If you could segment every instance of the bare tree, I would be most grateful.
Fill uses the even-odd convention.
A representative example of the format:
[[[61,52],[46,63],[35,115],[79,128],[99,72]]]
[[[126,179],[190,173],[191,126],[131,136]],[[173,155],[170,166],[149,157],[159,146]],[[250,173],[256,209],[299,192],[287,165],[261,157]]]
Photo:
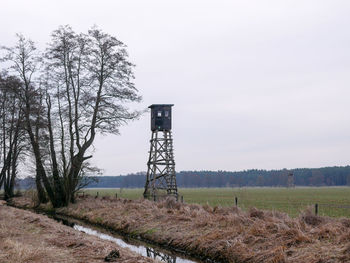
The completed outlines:
[[[22,105],[19,99],[18,92],[20,90],[21,82],[17,79],[11,76],[9,76],[5,75],[0,75],[0,106],[1,128],[0,134],[1,148],[0,163],[1,167],[0,174],[0,188],[4,186],[5,199],[13,197],[14,191],[15,179],[17,175],[17,168],[20,155],[25,148],[25,136],[23,128],[23,110]]]
[[[132,81],[133,77],[132,69],[134,65],[128,61],[125,46],[122,42],[96,28],[89,30],[88,34],[76,34],[68,25],[53,32],[50,45],[46,52],[46,63],[52,75],[52,93],[57,98],[55,108],[59,116],[55,134],[59,134],[61,163],[66,193],[66,202],[74,201],[74,192],[81,179],[83,164],[93,156],[87,155],[94,141],[97,132],[118,134],[119,126],[138,117],[140,112],[128,110],[122,103],[132,101],[141,101]]]
[[[45,201],[46,194],[54,207],[62,206],[74,201],[74,192],[85,183],[84,179],[87,171],[94,171],[87,161],[92,157],[91,148],[98,133],[109,133],[118,134],[120,126],[138,117],[140,112],[129,110],[125,105],[129,102],[137,102],[141,100],[133,83],[133,64],[129,62],[126,47],[121,41],[97,28],[93,28],[86,34],[77,34],[68,26],[64,26],[53,32],[52,40],[43,56],[45,61],[40,60],[32,41],[26,39],[20,35],[18,43],[14,48],[7,48],[6,60],[14,62],[12,67],[23,82],[22,100],[24,105],[24,113],[26,128],[31,144],[35,158],[36,166],[36,179],[39,198],[41,202]],[[43,68],[39,78],[38,69],[40,64]],[[34,77],[38,78],[36,82],[32,81]]]
[[[23,35],[17,35],[18,39],[16,46],[12,48],[3,48],[7,51],[7,55],[2,59],[12,62],[11,68],[23,82],[23,86],[20,97],[23,103],[24,118],[26,129],[32,148],[34,154],[36,169],[36,187],[37,189],[39,202],[47,202],[47,195],[55,207],[57,205],[55,199],[55,194],[52,188],[44,166],[44,163],[42,153],[40,146],[42,131],[44,127],[43,120],[43,114],[44,110],[42,102],[43,98],[42,90],[36,86],[38,84],[32,79],[38,71],[41,61],[41,57],[32,40],[27,40]]]

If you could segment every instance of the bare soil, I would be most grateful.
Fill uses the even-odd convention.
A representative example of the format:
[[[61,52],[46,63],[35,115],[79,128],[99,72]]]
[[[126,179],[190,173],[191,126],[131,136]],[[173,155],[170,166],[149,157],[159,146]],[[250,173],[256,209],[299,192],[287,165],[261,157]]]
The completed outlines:
[[[134,253],[127,249],[121,248],[109,241],[100,240],[99,238],[82,233],[59,223],[43,215],[36,214],[32,212],[7,206],[0,200],[0,262],[6,263],[37,262],[41,263],[54,262],[80,262],[85,263],[104,262],[105,257],[113,250],[119,250],[120,256],[116,262],[132,263],[137,262],[143,263],[156,261],[145,258]]]
[[[246,213],[235,207],[217,207],[213,208],[207,205],[181,204],[169,199],[161,202],[153,202],[146,200],[132,200],[109,198],[85,197],[79,198],[77,203],[57,210],[61,214],[80,219],[125,233],[140,237],[165,246],[170,246],[198,256],[206,256],[223,262],[248,263],[268,262],[273,263],[304,263],[319,263],[350,262],[350,219],[346,218],[337,219],[312,215],[311,210],[306,211],[295,218],[291,218],[285,213],[252,209]],[[30,199],[23,197],[15,200],[17,205],[26,206],[32,206]]]

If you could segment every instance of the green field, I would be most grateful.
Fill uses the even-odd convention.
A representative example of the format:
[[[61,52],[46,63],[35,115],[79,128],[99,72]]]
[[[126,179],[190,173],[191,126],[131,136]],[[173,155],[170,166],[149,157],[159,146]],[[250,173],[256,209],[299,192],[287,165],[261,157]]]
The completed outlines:
[[[337,217],[345,216],[350,218],[350,187],[300,187],[291,189],[283,188],[183,188],[179,189],[179,194],[183,196],[186,203],[208,204],[212,206],[234,206],[234,197],[238,197],[238,206],[245,210],[254,207],[261,209],[275,210],[285,212],[294,217],[309,206],[313,207],[317,202],[319,205],[319,215]],[[130,199],[137,199],[142,197],[143,189],[85,189],[81,191],[95,196],[98,191],[99,196],[113,196],[117,193],[118,197]]]

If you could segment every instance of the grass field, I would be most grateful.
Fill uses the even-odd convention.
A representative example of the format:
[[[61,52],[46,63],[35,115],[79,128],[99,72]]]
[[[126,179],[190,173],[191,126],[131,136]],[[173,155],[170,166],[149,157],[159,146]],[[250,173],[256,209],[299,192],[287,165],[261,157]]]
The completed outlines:
[[[254,207],[262,209],[276,210],[287,213],[293,217],[297,216],[300,212],[308,207],[318,203],[319,207],[319,215],[335,217],[342,217],[340,216],[350,217],[350,187],[299,187],[290,189],[284,188],[183,188],[179,189],[179,194],[183,196],[186,203],[208,204],[212,206],[233,206],[235,202],[233,198],[238,197],[238,206],[245,210]],[[142,197],[143,189],[108,189],[85,189],[81,191],[95,196],[98,191],[99,196],[113,196],[117,193],[118,197],[130,199],[137,199]]]

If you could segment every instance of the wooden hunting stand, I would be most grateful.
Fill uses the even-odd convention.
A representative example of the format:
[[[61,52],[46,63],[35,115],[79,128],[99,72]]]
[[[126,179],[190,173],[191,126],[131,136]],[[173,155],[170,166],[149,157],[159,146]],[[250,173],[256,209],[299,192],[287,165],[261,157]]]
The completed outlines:
[[[150,144],[149,158],[147,164],[148,167],[144,193],[144,198],[150,198],[153,200],[166,196],[174,196],[177,200],[177,188],[175,170],[175,166],[173,150],[173,142],[171,130],[171,108],[174,104],[154,104],[148,107],[151,109],[151,126],[152,134]]]
[[[293,188],[294,186],[294,176],[293,172],[291,172],[288,174],[287,187],[289,188]]]

